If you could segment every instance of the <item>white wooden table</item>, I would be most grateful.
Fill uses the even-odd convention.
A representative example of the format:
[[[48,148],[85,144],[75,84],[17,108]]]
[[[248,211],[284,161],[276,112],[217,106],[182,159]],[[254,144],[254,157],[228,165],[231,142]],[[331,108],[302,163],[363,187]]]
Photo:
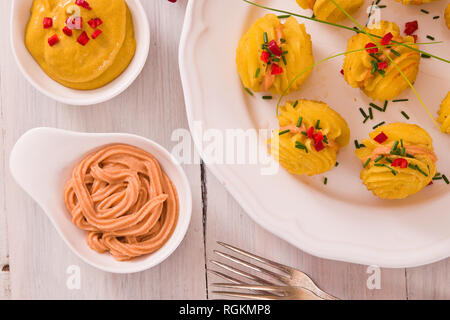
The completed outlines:
[[[159,266],[137,274],[119,275],[104,273],[84,263],[70,251],[60,238],[40,208],[13,181],[8,169],[9,153],[16,140],[28,129],[39,126],[48,126],[88,132],[129,132],[148,137],[170,149],[175,145],[170,136],[174,129],[187,127],[184,102],[178,68],[178,46],[187,0],[180,0],[174,5],[165,0],[142,0],[151,25],[151,46],[149,59],[140,77],[126,92],[110,102],[88,107],[73,107],[59,104],[36,91],[21,74],[13,59],[9,44],[10,1],[0,1],[0,42],[2,46],[0,53],[0,122],[1,128],[0,209],[0,299],[198,299],[215,298],[209,285],[219,279],[206,273],[205,269],[213,255],[212,250],[217,248],[216,240],[221,240],[305,271],[325,290],[342,299],[450,299],[450,259],[426,266],[412,269],[381,269],[381,289],[369,290],[366,284],[369,275],[365,266],[326,260],[314,257],[297,249],[262,229],[251,220],[211,173],[199,165],[188,165],[184,167],[192,186],[194,201],[192,222],[186,237],[174,254]],[[81,290],[69,290],[66,285],[68,276],[66,272],[69,265],[79,265],[81,272]]]

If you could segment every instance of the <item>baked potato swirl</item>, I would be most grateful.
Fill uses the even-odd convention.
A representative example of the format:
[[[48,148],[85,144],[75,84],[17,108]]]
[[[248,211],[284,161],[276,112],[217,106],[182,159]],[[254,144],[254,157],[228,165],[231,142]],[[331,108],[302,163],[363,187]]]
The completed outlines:
[[[437,120],[441,125],[441,131],[445,133],[450,134],[450,91],[449,91],[444,99],[441,104],[440,109],[438,112],[438,116],[439,116]]]
[[[343,20],[348,17],[344,13],[329,0],[297,0],[297,3],[304,9],[309,9],[313,10],[315,17],[321,20],[332,22],[337,22]],[[351,14],[355,12],[361,7],[364,2],[363,0],[335,0],[339,5],[349,13]]]

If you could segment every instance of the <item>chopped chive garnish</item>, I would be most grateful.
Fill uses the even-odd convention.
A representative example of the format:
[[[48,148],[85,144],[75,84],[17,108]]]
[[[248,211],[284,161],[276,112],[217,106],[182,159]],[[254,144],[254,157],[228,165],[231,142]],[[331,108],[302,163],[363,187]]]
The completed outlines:
[[[335,167],[338,167],[339,163],[340,162],[336,162],[335,165]]]
[[[373,119],[373,112],[371,107],[369,107],[369,118],[372,119]]]
[[[364,168],[368,165],[371,160],[371,158],[368,158],[364,164],[363,163],[363,168]]]
[[[280,42],[284,43],[287,41],[283,38],[280,38]]]
[[[426,9],[421,9],[420,11],[426,14],[429,14],[429,11],[425,10]]]
[[[381,1],[382,0],[377,0],[375,4],[378,5]]]
[[[303,131],[300,133],[303,134],[305,136],[309,135],[306,133],[308,132]]]
[[[401,113],[405,118],[409,120],[411,118],[407,115],[409,114],[407,114],[403,111],[401,111]]]
[[[374,161],[375,162],[377,162],[381,160],[381,158],[382,160],[384,156],[382,155],[378,156]]]
[[[404,147],[403,140],[404,139],[400,139],[400,144],[402,148]]]
[[[386,158],[386,161],[392,164],[393,161],[389,158]]]
[[[300,127],[302,123],[303,117],[300,116],[297,122],[297,125],[295,126]]]
[[[278,58],[273,58],[271,59],[275,62],[279,62],[282,61]]]
[[[375,129],[384,124],[385,124],[385,121],[383,121],[379,123],[372,128]]]
[[[327,144],[328,144],[328,138],[325,134],[323,137],[323,142]]]
[[[282,55],[282,59],[285,65],[287,65],[287,61],[284,55]]]
[[[370,117],[366,117],[363,121],[363,124],[365,124],[369,118]]]
[[[264,43],[267,44],[268,42],[268,37],[267,32],[264,32],[263,36],[264,38]]]
[[[433,36],[428,35],[425,37],[431,40],[434,41],[435,39]]]
[[[401,54],[397,51],[395,49],[391,49],[391,52],[395,54],[397,56],[401,56]]]
[[[327,185],[328,178],[326,176],[323,181],[324,185]]]
[[[284,131],[279,132],[279,136],[280,136],[286,133],[290,132],[290,130],[288,129],[286,130],[282,130]]]
[[[270,96],[263,96],[262,99],[266,100],[270,100],[274,97]]]
[[[450,184],[450,183],[448,179],[445,175],[442,175],[442,177],[446,184]]]
[[[395,141],[391,149],[391,154],[393,151],[394,153],[397,148],[399,143],[398,139],[397,141]]]
[[[440,16],[434,16],[433,18],[434,20],[439,19]]]
[[[308,150],[305,145],[298,141],[295,142],[295,147],[299,149],[305,150],[306,153],[308,153]]]
[[[317,120],[315,127],[315,129],[319,130],[320,129],[319,124],[320,126],[320,120],[321,119]]]
[[[383,108],[383,112],[385,112],[387,108],[388,102],[389,101],[385,100]]]
[[[373,103],[369,103],[370,106],[377,110],[381,112],[383,112],[383,109],[377,105]]]
[[[392,102],[402,102],[409,101],[409,99],[395,99],[397,100],[392,100]]]
[[[439,180],[443,179],[442,176],[435,176],[431,179],[434,180]]]
[[[389,169],[393,175],[396,175],[397,173],[398,172],[387,165],[385,164],[380,164],[376,163],[378,164],[374,164],[374,166],[379,167],[385,167]]]
[[[296,100],[293,105],[294,110],[296,108],[298,104],[298,100]]]
[[[406,152],[406,150],[403,146],[401,149],[401,155],[404,156],[405,156]]]
[[[428,58],[426,59],[431,58],[431,56],[427,54],[422,53],[421,56],[423,58]]]
[[[380,5],[380,6],[377,7],[379,8],[386,8],[388,6],[384,5]]]
[[[354,140],[355,148],[358,149],[360,148],[360,144],[359,146],[358,140]]]
[[[248,88],[244,88],[246,92],[252,96],[254,96],[253,92]]]
[[[425,173],[418,165],[408,164],[408,167],[419,172],[425,176],[427,177],[429,175]]]
[[[365,119],[368,117],[364,110],[361,108],[359,108],[359,110]]]
[[[279,15],[278,17],[279,19],[283,19],[291,17],[291,15]]]
[[[407,153],[404,155],[409,158],[415,158],[414,155]]]
[[[260,70],[262,69],[258,68],[256,71],[255,76],[255,78],[259,78],[258,77],[260,73]]]

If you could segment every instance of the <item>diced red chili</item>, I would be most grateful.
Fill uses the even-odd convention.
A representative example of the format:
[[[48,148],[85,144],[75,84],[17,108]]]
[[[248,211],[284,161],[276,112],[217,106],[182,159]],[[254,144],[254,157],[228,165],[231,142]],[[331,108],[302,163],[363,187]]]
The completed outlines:
[[[341,68],[340,72],[343,76],[344,74],[344,70],[342,69]]]
[[[429,187],[429,185],[433,185],[433,181],[430,181],[428,185]]]
[[[325,147],[325,146],[322,141],[318,141],[320,142],[315,142],[314,145],[315,150],[318,152],[324,149]]]
[[[275,40],[271,40],[268,44],[268,48],[272,54],[277,55],[275,56],[280,56],[282,55],[282,51],[278,45]]]
[[[311,138],[309,139],[313,138],[314,131],[314,127],[311,126],[307,131],[307,134],[308,138]]]
[[[372,43],[367,43],[365,47],[367,52],[370,54],[374,54],[378,52],[378,47],[377,49],[376,44]]]
[[[380,133],[373,139],[377,142],[381,144],[381,143],[385,142],[388,138],[388,136],[383,132]]]
[[[79,36],[77,40],[80,44],[84,46],[88,43],[90,39],[89,37],[85,31],[83,31],[83,33]]]
[[[89,4],[86,0],[76,0],[75,3],[75,4],[88,10],[92,10],[92,9]]]
[[[176,3],[177,0],[168,0],[169,2]]]
[[[382,62],[378,62],[378,68],[379,70],[383,70],[387,68],[388,67],[388,63],[385,61],[380,61]]]
[[[48,39],[48,44],[52,47],[59,42],[59,38],[57,34],[55,34]]]
[[[88,23],[91,27],[91,28],[95,29],[102,24],[103,24],[103,21],[99,18],[94,18],[90,20],[89,19]]]
[[[67,35],[68,36],[72,36],[73,32],[69,27],[65,26],[63,29],[63,33]]]
[[[283,68],[278,65],[279,64],[273,63],[272,66],[271,74],[274,75],[278,75],[283,73]]]
[[[388,45],[392,39],[393,37],[393,35],[390,31],[389,33],[385,34],[382,39],[381,41],[381,45]]]
[[[408,161],[406,159],[402,158],[398,158],[394,160],[391,165],[393,166],[391,167],[394,167],[407,168],[408,164]]]
[[[408,22],[405,24],[405,28],[404,33],[407,35],[412,35],[418,28],[418,21],[416,20],[414,21]]]
[[[414,41],[416,44],[418,40],[418,36],[416,35],[411,35],[414,39]]]
[[[322,133],[322,132],[319,131],[317,132],[313,135],[313,138],[316,144],[317,143],[323,141],[324,137]]]
[[[267,63],[269,62],[270,54],[269,52],[265,51],[264,50],[261,54],[261,57],[260,57],[263,62]]]
[[[43,20],[43,25],[44,29],[47,29],[52,27],[53,25],[53,19],[48,17],[45,17]]]
[[[96,39],[101,33],[102,35],[102,30],[98,29],[97,29],[92,33],[91,37],[92,39]]]

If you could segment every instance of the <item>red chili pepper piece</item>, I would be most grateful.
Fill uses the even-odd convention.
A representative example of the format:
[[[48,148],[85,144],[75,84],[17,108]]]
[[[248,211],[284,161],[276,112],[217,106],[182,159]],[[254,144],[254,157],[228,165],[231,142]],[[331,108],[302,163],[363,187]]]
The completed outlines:
[[[167,0],[172,3],[176,3],[177,0]]]
[[[52,27],[53,25],[53,19],[48,17],[45,17],[43,20],[43,25],[44,29],[47,29]]]
[[[83,33],[79,36],[77,40],[80,44],[84,46],[88,43],[90,39],[89,37],[85,31],[83,31]]]
[[[314,127],[311,126],[307,131],[307,134],[308,138],[311,138],[309,139],[313,138],[314,131]]]
[[[429,187],[429,185],[433,185],[433,181],[430,181],[428,185]]]
[[[268,44],[268,48],[272,54],[277,55],[275,56],[280,56],[282,55],[282,51],[278,45],[275,40],[271,40]]]
[[[103,24],[103,21],[99,18],[94,18],[90,20],[89,19],[88,23],[91,27],[91,28],[95,29],[102,24]]]
[[[69,27],[65,26],[63,29],[63,33],[67,35],[68,36],[72,36],[73,32],[72,31]]]
[[[92,10],[92,9],[89,4],[86,0],[76,0],[75,3],[75,4],[88,10]]]
[[[404,33],[407,35],[412,35],[418,28],[418,21],[416,20],[414,21],[408,22],[405,24],[405,28]]]
[[[324,149],[325,147],[325,146],[322,141],[318,141],[320,142],[315,142],[314,145],[315,150],[318,152]]]
[[[344,74],[344,70],[342,69],[341,68],[340,72],[343,76]]]
[[[261,57],[260,57],[263,62],[267,63],[269,62],[270,54],[269,52],[265,51],[264,50],[261,54]]]
[[[388,45],[392,39],[393,37],[393,35],[390,31],[389,33],[385,34],[382,39],[381,41],[381,45]]]
[[[278,65],[279,64],[273,63],[272,66],[271,75],[278,75],[283,73],[283,68]]]
[[[391,165],[393,166],[391,167],[394,167],[407,168],[408,164],[408,161],[406,159],[402,158],[398,158],[394,160]]]
[[[52,47],[59,42],[59,39],[57,34],[55,34],[48,39],[48,44]]]
[[[383,62],[378,62],[378,68],[379,70],[383,70],[387,68],[388,67],[388,63],[385,61],[381,61]]]
[[[385,142],[388,138],[388,136],[383,132],[380,133],[373,139],[377,142],[381,144],[381,143]]]
[[[91,37],[92,39],[96,39],[101,33],[102,35],[102,30],[98,29],[97,29],[92,33]]]
[[[324,137],[322,133],[322,132],[319,131],[317,132],[313,135],[313,138],[316,144],[317,143],[323,141]]]
[[[418,37],[417,35],[410,35],[414,38],[414,42],[417,43]]]
[[[376,44],[372,43],[367,43],[365,47],[367,52],[370,54],[374,54],[378,52],[378,47],[377,49]]]

